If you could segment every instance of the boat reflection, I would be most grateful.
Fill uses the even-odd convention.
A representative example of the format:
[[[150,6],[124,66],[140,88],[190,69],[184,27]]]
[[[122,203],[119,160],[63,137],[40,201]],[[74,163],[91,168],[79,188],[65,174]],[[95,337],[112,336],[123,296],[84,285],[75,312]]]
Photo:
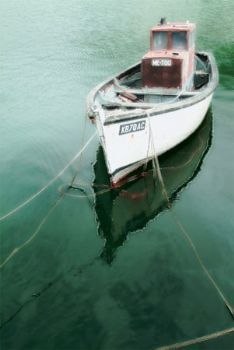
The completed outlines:
[[[108,189],[110,185],[103,153],[101,146],[98,150],[96,162],[94,166],[95,178],[93,186],[95,193],[95,207],[97,218],[99,235],[105,239],[105,244],[101,256],[109,264],[113,261],[118,247],[122,245],[129,233],[144,228],[148,221],[152,219],[163,210],[167,208],[167,203],[163,194],[161,186],[152,168],[152,164],[148,164],[146,169],[141,168],[130,177],[127,182],[120,187],[115,189]],[[179,191],[189,183],[197,174],[200,170],[203,159],[211,144],[212,134],[212,112],[210,110],[201,126],[192,136],[171,151],[160,157],[159,161],[164,182],[171,202],[175,200]]]

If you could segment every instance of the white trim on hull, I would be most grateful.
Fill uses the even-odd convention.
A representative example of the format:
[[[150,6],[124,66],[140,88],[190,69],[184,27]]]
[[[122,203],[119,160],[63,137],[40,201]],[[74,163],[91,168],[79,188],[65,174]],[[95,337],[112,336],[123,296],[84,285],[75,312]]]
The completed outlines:
[[[190,136],[199,126],[202,122],[207,112],[212,98],[212,94],[198,103],[182,109],[149,117],[145,113],[145,118],[142,118],[138,121],[129,123],[125,121],[103,126],[102,131],[102,137],[100,138],[104,151],[107,167],[113,184],[115,184],[128,174],[139,167],[147,161],[151,159],[156,155],[158,156],[170,150]],[[144,129],[133,132],[129,132],[124,134],[120,134],[120,130],[134,124],[137,129],[137,123],[144,123]],[[100,123],[98,128],[100,131],[101,122]]]

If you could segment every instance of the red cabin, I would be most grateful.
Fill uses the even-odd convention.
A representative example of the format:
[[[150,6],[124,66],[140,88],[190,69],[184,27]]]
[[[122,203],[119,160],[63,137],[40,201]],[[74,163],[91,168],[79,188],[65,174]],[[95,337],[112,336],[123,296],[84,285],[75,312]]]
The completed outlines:
[[[143,87],[156,88],[171,88],[182,89],[186,88],[188,90],[191,88],[192,84],[194,68],[195,42],[195,24],[188,22],[184,24],[176,23],[166,23],[164,19],[162,19],[159,25],[152,28],[150,34],[150,51],[143,57],[141,66],[142,76],[142,83]]]

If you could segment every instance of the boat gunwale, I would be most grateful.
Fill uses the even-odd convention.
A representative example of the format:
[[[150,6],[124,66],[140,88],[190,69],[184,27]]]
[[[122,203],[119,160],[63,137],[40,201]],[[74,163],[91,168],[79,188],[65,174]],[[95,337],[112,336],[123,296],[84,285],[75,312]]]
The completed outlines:
[[[169,103],[165,104],[155,104],[155,107],[150,108],[146,110],[143,110],[139,113],[133,115],[134,109],[129,111],[129,116],[126,112],[126,116],[110,116],[105,119],[104,125],[108,125],[142,118],[148,116],[150,117],[163,114],[191,106],[202,101],[212,94],[217,87],[219,78],[218,74],[218,70],[216,64],[214,56],[211,52],[198,51],[194,55],[201,55],[207,57],[207,61],[209,65],[210,70],[209,75],[211,77],[209,81],[204,89],[200,91],[198,90],[196,95],[192,96],[180,101],[175,102],[172,104]],[[87,112],[89,116],[94,115],[95,111],[92,107],[96,96],[99,91],[100,90],[112,82],[117,77],[123,76],[125,74],[138,66],[142,62],[138,62],[125,70],[99,84],[94,88],[90,92],[87,97]],[[132,107],[134,107],[139,110],[140,106],[132,103]],[[120,108],[126,107],[126,104],[120,103]]]

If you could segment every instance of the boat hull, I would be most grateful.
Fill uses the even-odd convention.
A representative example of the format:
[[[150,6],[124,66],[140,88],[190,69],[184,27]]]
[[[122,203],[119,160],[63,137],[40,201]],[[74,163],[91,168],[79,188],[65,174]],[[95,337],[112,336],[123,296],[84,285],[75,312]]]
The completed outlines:
[[[154,114],[149,116],[145,112],[145,116],[138,119],[132,120],[119,121],[108,125],[104,125],[97,120],[101,143],[104,150],[108,171],[113,185],[117,185],[120,180],[134,170],[154,157],[162,154],[172,149],[191,135],[201,124],[208,110],[212,98],[212,94],[201,101],[184,108],[159,114]]]

